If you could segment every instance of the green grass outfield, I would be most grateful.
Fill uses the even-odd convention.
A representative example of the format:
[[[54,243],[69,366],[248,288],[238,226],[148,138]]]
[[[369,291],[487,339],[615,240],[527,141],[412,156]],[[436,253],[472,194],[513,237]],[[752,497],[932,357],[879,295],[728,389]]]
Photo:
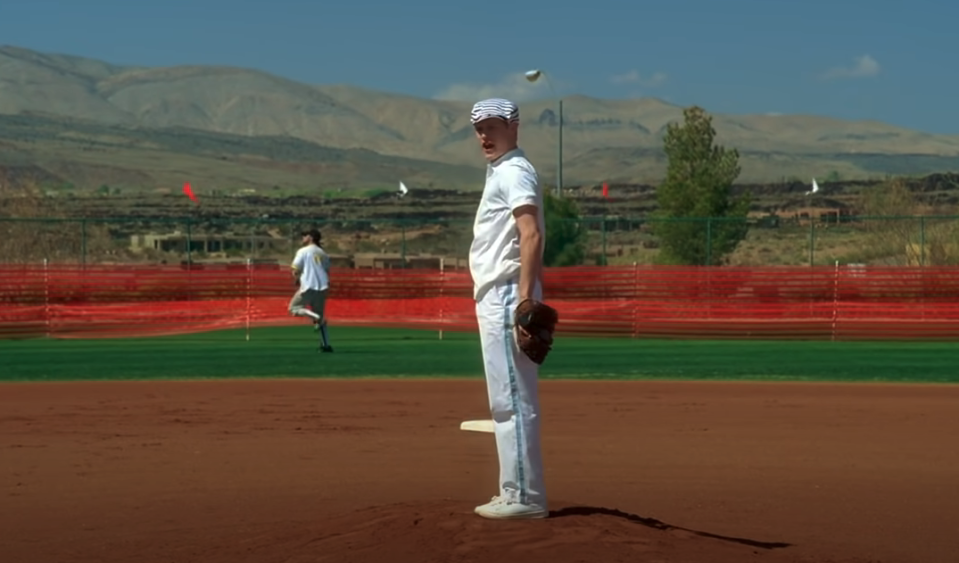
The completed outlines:
[[[434,331],[330,327],[335,354],[316,353],[316,334],[307,326],[253,329],[250,342],[245,340],[245,330],[226,331],[167,337],[102,340],[37,340],[0,341],[0,381],[159,379],[251,377],[304,377],[327,378],[379,377],[480,377],[482,373],[478,335],[466,333],[445,333],[442,341]],[[560,338],[540,372],[543,378],[641,379],[721,379],[959,383],[959,343],[919,342],[728,341],[571,338]]]

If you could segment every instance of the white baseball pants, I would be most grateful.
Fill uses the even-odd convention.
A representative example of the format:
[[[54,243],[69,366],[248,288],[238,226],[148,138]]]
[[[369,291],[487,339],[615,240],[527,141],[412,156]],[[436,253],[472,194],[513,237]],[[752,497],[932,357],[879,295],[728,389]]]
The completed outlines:
[[[495,285],[477,302],[476,308],[490,407],[495,430],[495,438],[500,467],[499,495],[514,493],[520,502],[526,504],[533,503],[546,506],[540,438],[538,387],[538,366],[519,350],[513,331],[513,313],[519,302],[517,280],[511,280]],[[537,287],[535,298],[541,300],[541,288]]]

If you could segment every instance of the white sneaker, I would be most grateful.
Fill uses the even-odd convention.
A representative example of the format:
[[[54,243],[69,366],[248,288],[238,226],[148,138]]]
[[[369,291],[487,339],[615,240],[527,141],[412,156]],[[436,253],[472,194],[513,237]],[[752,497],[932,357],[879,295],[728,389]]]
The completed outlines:
[[[536,519],[545,518],[549,515],[546,507],[535,504],[521,504],[515,497],[511,496],[495,496],[489,503],[475,507],[475,513],[482,517],[490,519]]]

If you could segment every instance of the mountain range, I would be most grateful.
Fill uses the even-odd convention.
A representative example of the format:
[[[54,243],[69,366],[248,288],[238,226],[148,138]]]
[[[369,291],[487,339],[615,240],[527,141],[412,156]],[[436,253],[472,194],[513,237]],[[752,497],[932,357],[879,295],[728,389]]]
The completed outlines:
[[[190,181],[214,188],[335,189],[392,187],[401,179],[408,185],[467,189],[481,186],[483,162],[468,120],[470,103],[417,98],[345,85],[307,85],[254,69],[215,66],[133,67],[68,55],[45,53],[4,45],[0,49],[0,171],[9,181],[28,176],[45,183],[89,187],[104,184],[152,190]],[[922,174],[959,168],[959,136],[935,135],[873,121],[850,121],[806,115],[712,115],[718,143],[741,151],[742,182],[771,182],[794,178],[873,178],[893,174]],[[661,139],[668,123],[682,120],[682,108],[654,98],[611,100],[574,95],[563,99],[563,184],[574,185],[614,182],[657,183],[666,168]],[[521,103],[521,142],[547,183],[555,182],[559,120],[553,99]]]

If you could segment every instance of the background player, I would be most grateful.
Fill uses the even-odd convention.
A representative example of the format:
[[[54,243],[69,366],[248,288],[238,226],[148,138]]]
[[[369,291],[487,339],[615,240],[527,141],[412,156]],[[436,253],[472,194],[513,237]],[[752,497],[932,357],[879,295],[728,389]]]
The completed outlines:
[[[476,513],[487,518],[542,518],[548,515],[540,447],[538,389],[538,366],[518,349],[513,326],[514,310],[526,298],[542,300],[541,268],[545,227],[542,196],[536,171],[518,145],[519,110],[515,104],[507,100],[493,98],[476,103],[472,109],[471,122],[488,163],[486,181],[474,222],[474,237],[470,252],[470,264],[489,400],[500,467],[499,492],[491,502],[476,508]]]
[[[301,233],[303,246],[298,250],[292,262],[293,277],[299,287],[289,304],[289,310],[292,315],[310,317],[321,336],[321,352],[333,352],[329,342],[326,319],[324,314],[329,285],[330,257],[320,246],[321,234],[316,228]]]

